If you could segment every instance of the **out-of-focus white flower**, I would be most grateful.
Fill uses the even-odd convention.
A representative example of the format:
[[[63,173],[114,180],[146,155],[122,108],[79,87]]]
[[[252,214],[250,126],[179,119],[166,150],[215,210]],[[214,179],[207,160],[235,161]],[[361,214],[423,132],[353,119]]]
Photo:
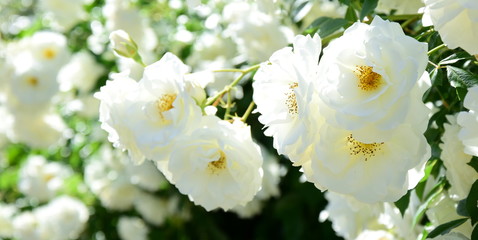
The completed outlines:
[[[117,226],[117,230],[121,239],[124,240],[147,240],[148,238],[148,234],[149,230],[145,223],[140,218],[136,217],[121,217],[118,222]]]
[[[86,13],[83,8],[84,0],[72,0],[68,1],[58,0],[42,0],[38,2],[41,9],[45,14],[46,19],[50,20],[52,27],[58,30],[62,31],[66,31],[82,20],[86,19]]]
[[[14,231],[13,224],[13,218],[14,214],[16,214],[18,210],[17,209],[14,205],[10,204],[6,204],[0,203],[0,238],[12,238],[13,236]]]
[[[255,4],[244,2],[232,2],[225,6],[223,10],[223,16],[229,23],[228,27],[225,31],[231,36],[238,46],[238,50],[251,62],[260,62],[266,60],[275,51],[285,46],[290,43],[293,37],[293,33],[289,28],[282,25],[277,17],[277,16],[267,14],[259,10]]]
[[[407,190],[415,187],[422,176],[415,177],[414,173],[421,169],[430,155],[430,149],[423,134],[414,130],[412,125],[406,124],[399,125],[391,134],[390,138],[385,141],[369,142],[365,143],[357,140],[352,132],[325,124],[317,133],[320,137],[319,142],[315,144],[312,154],[312,160],[303,165],[304,172],[308,180],[314,182],[319,189],[327,189],[340,193],[350,195],[361,201],[371,203],[382,201],[395,201],[405,194]],[[411,173],[414,177],[409,176]]]
[[[60,87],[62,91],[67,91],[73,88],[79,89],[78,90],[83,93],[87,93],[95,86],[96,82],[100,76],[104,73],[105,69],[99,64],[95,61],[94,57],[90,53],[86,51],[81,52],[77,53],[71,58],[70,62],[65,65],[60,71],[58,75],[58,80],[60,83]]]
[[[441,140],[444,142],[439,145],[442,150],[441,157],[446,168],[446,176],[451,185],[449,192],[454,200],[460,200],[466,198],[470,191],[472,185],[478,178],[478,174],[472,167],[468,165],[472,157],[464,152],[465,147],[458,137],[459,132],[461,128],[457,123],[456,115],[446,117],[449,123],[450,124],[444,123],[444,133]],[[465,134],[470,134],[464,130]]]
[[[423,1],[419,0],[381,0],[380,2],[379,0],[376,9],[376,11],[381,12],[388,14],[392,11],[395,11],[395,14],[414,14],[418,13],[420,8],[424,7]]]
[[[467,112],[461,112],[458,114],[457,121],[462,128],[459,133],[458,137],[462,142],[465,147],[464,151],[468,154],[478,156],[478,86],[474,86],[476,87],[469,88],[463,104],[469,111]]]
[[[99,155],[89,162],[85,168],[85,182],[94,194],[98,196],[103,206],[107,208],[118,210],[126,210],[132,207],[135,199],[139,193],[139,191],[137,187],[131,183],[131,177],[126,172],[126,166],[125,162],[129,161],[125,155],[119,154],[115,154],[110,148],[103,148]]]
[[[163,199],[152,195],[147,193],[140,193],[135,200],[134,204],[135,208],[146,221],[157,226],[161,226],[169,215],[168,206],[168,200]]]
[[[169,160],[168,168],[171,173],[171,180],[181,193],[188,195],[194,203],[202,206],[208,211],[219,207],[227,210],[238,205],[243,205],[250,201],[259,190],[262,182],[262,158],[259,147],[253,142],[250,133],[250,128],[237,120],[232,124],[212,116],[205,116],[201,127],[191,133],[177,140]]]
[[[53,198],[58,190],[60,190],[63,185],[64,180],[71,175],[71,170],[61,163],[53,162],[48,162],[43,156],[37,155],[31,155],[20,170],[18,183],[19,191],[31,198],[35,198],[40,201],[46,201]]]
[[[343,18],[347,9],[346,5],[341,5],[338,0],[316,0],[312,1],[308,1],[298,13],[294,16],[294,21],[302,21],[303,26],[306,27],[310,25],[314,20],[320,17]],[[298,1],[295,4],[299,5],[302,2]]]
[[[474,0],[462,0],[458,1],[454,0],[424,0],[425,8],[423,18],[423,25],[426,26],[433,25],[434,27],[439,33],[444,43],[451,49],[460,47],[471,54],[478,54],[478,44],[476,44],[476,39],[478,39],[478,3]]]
[[[130,178],[131,183],[140,187],[143,189],[150,191],[155,191],[159,189],[166,181],[166,180],[159,170],[155,167],[153,162],[149,161],[145,161],[139,165],[134,163],[130,161],[126,161],[125,167],[126,173]]]
[[[411,107],[409,94],[424,73],[427,62],[427,45],[405,35],[399,24],[383,20],[377,15],[370,25],[362,23],[356,23],[347,29],[343,36],[330,43],[324,50],[324,54],[319,64],[319,75],[321,79],[317,83],[316,88],[322,100],[330,107],[335,110],[335,117],[328,119],[329,123],[336,121],[344,129],[353,130],[369,126],[382,130],[392,129],[402,122],[407,115]],[[419,122],[428,116],[424,113],[420,115]]]
[[[347,239],[355,239],[360,233],[366,229],[371,229],[373,225],[377,225],[378,216],[383,212],[383,205],[379,204],[368,204],[360,202],[352,198],[329,191],[325,193],[325,197],[329,202],[325,209],[321,212],[319,217],[320,221],[330,220],[332,223],[332,227],[337,234]]]
[[[59,85],[56,79],[56,72],[35,61],[28,55],[25,54],[17,57],[16,61],[22,61],[21,64],[13,62],[15,64],[15,68],[11,77],[8,81],[8,94],[7,103],[9,107],[14,110],[27,107],[28,108],[45,109],[51,102],[52,98],[58,91]]]
[[[321,50],[321,39],[317,34],[314,37],[298,35],[294,38],[293,48],[287,47],[276,51],[270,58],[268,62],[262,63],[260,68],[254,78],[253,89],[254,87],[253,97],[254,101],[257,105],[257,111],[261,113],[258,120],[267,127],[264,133],[268,136],[272,136],[274,141],[274,146],[280,154],[288,155],[292,161],[299,161],[294,156],[298,153],[302,153],[310,143],[304,139],[308,130],[304,124],[306,118],[311,113],[309,109],[310,100],[311,82],[318,80],[317,69],[317,64]],[[309,159],[303,155],[302,159]]]
[[[55,71],[58,71],[62,65],[66,63],[68,59],[70,54],[67,45],[67,40],[65,36],[59,33],[47,31],[39,31],[34,34],[31,38],[24,39],[25,41],[29,41],[29,47],[33,57],[45,67],[48,67]]]
[[[89,218],[89,213],[85,204],[78,200],[68,196],[62,196],[53,200],[46,205],[34,210],[35,215],[40,223],[38,227],[42,235],[43,239],[55,240],[72,239],[77,239],[79,235],[83,230]]]
[[[34,148],[46,148],[60,143],[63,138],[63,132],[67,129],[62,117],[55,113],[48,113],[29,114],[29,112],[15,112],[15,115],[11,116],[11,121],[8,126],[7,133],[8,138],[13,142],[22,142]]]
[[[359,234],[355,240],[395,240],[396,238],[390,233],[386,231],[382,230],[365,230]]]
[[[447,222],[459,219],[464,217],[459,215],[456,213],[457,203],[450,198],[446,192],[435,199],[430,205],[430,206],[426,212],[426,215],[432,224],[432,226],[436,227]],[[471,220],[469,219],[461,225],[451,230],[451,232],[455,232],[460,233],[469,238],[471,238],[471,235],[473,228],[471,224]]]
[[[254,196],[253,200],[244,205],[245,206],[239,205],[230,210],[236,213],[242,218],[249,218],[259,213],[260,213],[264,201],[272,197],[276,197],[280,195],[279,184],[280,178],[282,173],[280,167],[276,158],[269,154],[265,148],[261,147],[261,151],[263,158],[263,173],[262,186],[260,191]]]
[[[451,232],[431,238],[433,240],[469,240],[469,238],[464,235],[460,233],[454,232]]]
[[[14,233],[14,237],[20,240],[45,240],[47,239],[43,238],[38,227],[40,223],[39,218],[38,220],[36,216],[33,212],[27,211],[28,212],[23,212],[20,214],[14,217],[13,222]]]

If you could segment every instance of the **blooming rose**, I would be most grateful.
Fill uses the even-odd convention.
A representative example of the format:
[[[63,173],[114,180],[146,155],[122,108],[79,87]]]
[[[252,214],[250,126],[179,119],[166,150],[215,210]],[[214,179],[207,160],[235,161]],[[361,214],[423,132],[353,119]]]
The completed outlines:
[[[296,153],[304,152],[309,143],[305,138],[307,130],[304,122],[310,113],[309,106],[311,99],[307,97],[311,89],[311,82],[317,80],[317,64],[321,49],[321,38],[317,35],[313,37],[300,35],[295,37],[293,45],[293,49],[289,47],[284,48],[277,51],[271,56],[268,62],[262,63],[260,68],[254,78],[253,86],[254,90],[253,97],[254,101],[257,105],[257,111],[261,113],[258,120],[267,127],[264,133],[268,136],[272,136],[274,141],[274,146],[280,154],[288,155],[293,162],[298,161],[300,157],[295,157]],[[302,159],[308,159],[304,156],[301,156]]]
[[[440,35],[442,40],[448,47],[452,49],[460,47],[471,54],[478,54],[478,44],[476,44],[476,39],[478,39],[478,3],[474,0],[424,0],[425,8],[423,18],[423,25],[426,26],[433,25]]]
[[[201,127],[197,129],[190,134],[176,140],[167,168],[171,173],[171,180],[182,194],[187,194],[194,203],[202,206],[208,211],[219,207],[227,210],[238,205],[243,205],[250,201],[260,189],[262,180],[262,158],[259,147],[252,140],[249,128],[237,120],[233,123],[221,120],[214,116],[205,116]]]
[[[335,117],[328,119],[329,123],[336,121],[340,127],[350,130],[362,128],[368,125],[381,130],[391,130],[403,121],[410,108],[408,95],[424,72],[427,64],[427,45],[405,35],[399,24],[386,21],[377,16],[370,25],[362,23],[356,23],[347,29],[342,37],[338,38],[329,44],[324,50],[324,54],[319,64],[319,75],[321,79],[316,83],[316,90],[324,102],[331,108],[335,110]]]

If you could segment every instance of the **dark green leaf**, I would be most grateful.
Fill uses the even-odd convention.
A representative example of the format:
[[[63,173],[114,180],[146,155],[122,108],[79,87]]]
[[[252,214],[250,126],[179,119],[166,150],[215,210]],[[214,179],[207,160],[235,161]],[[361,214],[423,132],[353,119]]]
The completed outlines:
[[[303,2],[298,5],[298,6],[293,8],[291,14],[292,19],[296,22],[300,21],[305,15],[308,11],[309,10],[303,8],[309,4],[308,0]]]
[[[468,218],[461,218],[463,219],[459,219],[455,220],[442,224],[438,226],[432,231],[428,234],[428,238],[433,238],[439,235],[448,233],[451,230],[459,226],[468,220]]]
[[[456,87],[455,91],[456,91],[457,96],[460,101],[463,101],[467,93],[467,89],[462,87]]]
[[[477,207],[478,201],[478,180],[476,180],[473,184],[471,188],[470,192],[467,198],[466,199],[466,208],[471,218],[471,222],[473,226],[478,220],[478,205]]]
[[[451,66],[446,66],[447,72],[447,76],[452,85],[456,87],[463,87],[468,88],[478,84],[478,77],[477,75],[460,68],[455,67]]]
[[[430,78],[433,86],[442,86],[443,84],[443,71],[440,69],[434,68],[430,74]]]
[[[469,217],[470,216],[466,208],[466,199],[463,199],[459,201],[457,205],[457,210],[456,210],[458,215],[466,217]]]
[[[407,193],[394,203],[395,205],[399,210],[402,216],[402,218],[405,212],[408,207],[410,199],[410,191],[411,193],[410,189]]]
[[[339,18],[321,17],[313,21],[309,26],[308,26],[304,32],[304,34],[309,34],[318,33],[321,38],[323,38],[331,34],[348,24],[348,21],[344,19]]]
[[[356,22],[358,19],[357,13],[356,12],[354,8],[350,6],[347,9],[345,16],[345,19],[352,22]]]
[[[476,225],[473,230],[471,236],[471,240],[478,240],[478,225]]]
[[[364,0],[360,14],[360,20],[362,20],[368,15],[372,13],[377,6],[378,0]]]
[[[438,65],[444,65],[453,64],[461,60],[470,59],[472,59],[472,56],[465,52],[457,52],[459,53],[454,53],[447,57],[441,60]]]
[[[473,156],[469,163],[467,163],[467,164],[475,169],[475,171],[477,171],[478,173],[478,158],[477,156]]]

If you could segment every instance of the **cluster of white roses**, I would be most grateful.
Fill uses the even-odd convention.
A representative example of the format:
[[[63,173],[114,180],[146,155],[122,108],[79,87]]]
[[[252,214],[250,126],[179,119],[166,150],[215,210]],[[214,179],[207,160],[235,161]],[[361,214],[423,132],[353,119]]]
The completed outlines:
[[[260,189],[262,181],[262,157],[259,146],[253,142],[249,128],[239,120],[230,122],[211,115],[203,116],[201,109],[197,104],[203,102],[205,94],[203,89],[187,78],[188,68],[174,54],[166,53],[161,60],[146,67],[141,80],[137,82],[124,73],[116,74],[95,96],[101,100],[100,109],[100,119],[102,126],[109,134],[109,140],[122,149],[127,149],[130,156],[137,163],[141,163],[145,158],[153,161],[171,183],[175,184],[179,191],[189,196],[191,200],[209,210],[220,207],[226,210],[249,202]]]
[[[371,24],[356,23],[347,29],[343,36],[330,43],[325,49],[319,63],[321,40],[317,35],[313,37],[296,36],[292,49],[288,47],[275,52],[268,62],[263,63],[255,76],[254,89],[254,100],[261,115],[258,119],[267,127],[265,134],[274,138],[274,146],[280,154],[287,155],[296,166],[301,166],[308,180],[314,183],[321,190],[328,190],[352,196],[361,201],[371,203],[382,201],[396,201],[417,184],[421,177],[420,171],[431,153],[423,134],[427,126],[428,111],[421,101],[421,96],[425,90],[419,85],[425,85],[428,75],[425,71],[427,60],[427,45],[405,35],[398,24],[387,22],[376,16]]]

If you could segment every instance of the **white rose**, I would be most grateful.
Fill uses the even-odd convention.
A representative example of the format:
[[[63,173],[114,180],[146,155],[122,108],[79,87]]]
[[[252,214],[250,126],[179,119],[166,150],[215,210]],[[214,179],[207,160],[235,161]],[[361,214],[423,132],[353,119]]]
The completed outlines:
[[[126,210],[132,207],[139,191],[135,185],[131,183],[131,178],[127,173],[125,161],[130,161],[126,156],[115,152],[108,148],[105,148],[100,151],[99,155],[95,156],[85,167],[85,182],[91,190],[100,200],[103,206],[110,209],[121,210]]]
[[[239,52],[243,54],[251,62],[260,62],[265,60],[275,51],[287,45],[293,39],[293,33],[290,29],[282,25],[277,17],[273,15],[267,14],[258,10],[256,4],[244,3],[241,4],[248,6],[241,6],[243,11],[238,11],[237,7],[242,3],[232,3],[224,7],[223,16],[235,15],[237,16],[229,18],[231,21],[225,31],[228,33],[237,44]],[[230,14],[231,12],[235,12],[235,14]]]
[[[38,227],[40,223],[36,216],[33,212],[27,211],[26,211],[14,217],[13,222],[14,233],[14,237],[20,240],[48,240],[42,236]]]
[[[336,121],[340,126],[349,130],[355,130],[367,126],[373,126],[380,130],[387,130],[392,129],[402,122],[409,112],[409,93],[415,85],[424,72],[427,64],[427,45],[405,35],[399,24],[386,21],[377,16],[370,25],[362,23],[356,23],[347,29],[342,37],[338,38],[329,44],[324,50],[324,54],[319,64],[319,73],[320,79],[316,86],[316,90],[324,102],[335,111],[335,117],[328,119],[328,123]]]
[[[121,217],[118,222],[117,226],[117,230],[121,239],[124,240],[147,240],[148,238],[148,234],[149,230],[144,221],[137,217]]]
[[[305,119],[311,114],[309,108],[310,101],[309,93],[311,90],[311,82],[315,81],[318,77],[317,72],[317,64],[321,50],[321,39],[317,34],[313,37],[297,35],[294,40],[293,49],[289,47],[284,48],[277,51],[271,56],[268,62],[262,63],[260,68],[254,78],[253,89],[254,87],[253,97],[254,101],[257,105],[257,111],[261,113],[259,117],[259,121],[266,126],[265,135],[273,137],[274,145],[279,154],[286,154],[293,162],[300,161],[295,155],[304,151],[306,147],[311,143],[308,140],[304,139],[308,130],[304,124]],[[308,158],[302,155],[303,160]]]
[[[431,154],[425,138],[422,134],[414,130],[413,126],[406,124],[399,125],[386,141],[369,142],[365,143],[356,139],[352,131],[337,128],[325,123],[317,133],[320,137],[313,150],[311,161],[303,165],[304,172],[308,180],[314,183],[320,189],[325,189],[352,196],[361,201],[371,203],[382,201],[395,201],[405,194],[408,189],[415,187],[421,177],[408,177],[422,167]]]
[[[359,234],[355,240],[395,240],[396,238],[390,233],[386,231],[382,230],[365,230]]]
[[[476,156],[478,156],[478,102],[478,85],[469,89],[464,101],[464,106],[470,110],[467,112],[461,112],[458,114],[457,121],[462,128],[459,133],[458,137],[462,142],[465,147],[465,153]]]
[[[105,70],[103,66],[97,63],[93,56],[88,51],[82,51],[77,53],[71,58],[70,62],[65,65],[60,71],[58,75],[58,79],[61,85],[61,91],[67,91],[73,88],[79,89],[78,90],[83,93],[88,93],[95,85],[99,77],[103,74]]]
[[[45,14],[46,19],[51,20],[50,24],[54,27],[53,28],[58,30],[63,31],[69,30],[73,26],[86,18],[86,13],[83,8],[86,1],[84,0],[71,0],[67,2],[60,0],[40,0],[39,3],[40,8]]]
[[[177,144],[174,147],[169,161],[168,168],[171,173],[171,179],[181,193],[188,195],[194,203],[202,206],[208,211],[219,207],[227,210],[238,205],[243,205],[250,201],[260,189],[262,180],[262,158],[259,148],[252,140],[249,127],[237,121],[232,124],[212,116],[205,117],[203,126],[182,138],[176,140]]]
[[[452,49],[460,47],[471,54],[478,54],[478,44],[476,44],[476,39],[478,39],[478,3],[474,0],[462,0],[458,1],[454,0],[424,0],[425,8],[423,18],[423,22],[425,26],[433,25],[440,35],[442,40],[448,47]]]
[[[464,217],[459,215],[456,213],[457,203],[450,198],[449,198],[447,193],[445,192],[435,199],[430,205],[427,211],[426,210],[426,215],[432,224],[433,227],[436,227],[447,222],[459,219]],[[471,224],[471,220],[469,219],[461,225],[451,230],[451,232],[455,232],[460,233],[469,238],[470,238],[473,228]]]
[[[17,213],[18,209],[12,204],[8,204],[0,203],[0,238],[9,238],[13,237],[14,230],[12,220],[13,222],[13,216]]]
[[[135,200],[134,204],[135,208],[143,218],[146,221],[157,226],[161,226],[165,221],[169,214],[168,207],[168,200],[163,199],[147,193],[141,192]]]
[[[62,196],[53,200],[46,205],[34,210],[36,216],[40,223],[38,227],[43,236],[49,236],[48,239],[53,240],[72,239],[76,239],[83,230],[89,218],[89,213],[85,204],[78,200],[68,196]]]
[[[71,175],[71,170],[66,166],[57,162],[48,162],[43,156],[37,155],[31,155],[20,170],[19,175],[18,187],[20,192],[31,198],[35,198],[42,202],[52,199],[58,190],[60,190],[63,185],[64,180]]]
[[[27,38],[26,41],[29,41],[29,47],[32,54],[36,61],[37,61],[45,67],[52,69],[54,71],[58,71],[68,60],[70,53],[68,49],[67,42],[67,38],[63,35],[59,33],[47,31],[39,31],[34,34],[31,38]]]
[[[444,132],[442,138],[442,143],[439,145],[442,150],[440,158],[443,160],[444,165],[446,168],[446,179],[450,182],[451,186],[449,190],[452,198],[456,200],[460,200],[466,198],[470,191],[472,185],[478,178],[478,174],[472,167],[468,165],[472,157],[464,152],[465,147],[458,137],[459,132],[462,128],[457,124],[456,115],[446,117],[449,123],[450,124],[444,123]],[[466,130],[462,132],[468,133]]]

